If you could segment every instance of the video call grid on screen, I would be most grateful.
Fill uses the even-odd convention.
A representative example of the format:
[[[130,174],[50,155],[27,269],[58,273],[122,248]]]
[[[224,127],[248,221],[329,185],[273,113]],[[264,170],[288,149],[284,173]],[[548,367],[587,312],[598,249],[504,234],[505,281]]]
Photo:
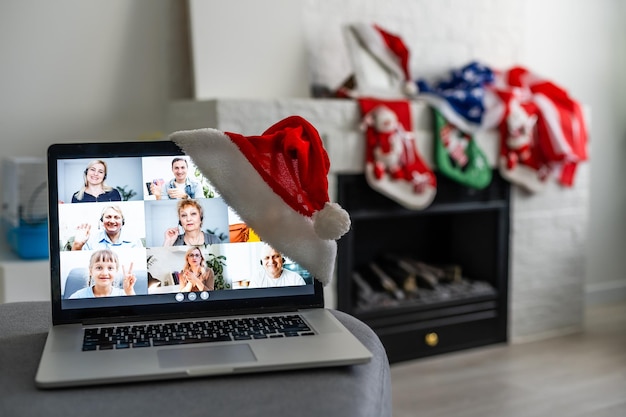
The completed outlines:
[[[264,273],[262,260],[266,246],[223,200],[219,194],[199,172],[190,157],[182,155],[165,156],[61,159],[57,161],[59,264],[62,305],[63,309],[125,305],[141,305],[188,302],[209,302],[213,300],[239,300],[248,298],[305,295],[313,294],[313,280],[309,273],[286,257],[282,257],[283,269],[298,273],[304,280],[304,285],[269,288],[248,288],[254,277]],[[205,260],[217,258],[222,262],[224,288],[205,291],[182,293],[179,286],[179,275],[184,266],[189,245],[166,246],[165,236],[167,229],[176,229],[179,235],[185,232],[179,221],[177,206],[181,199],[171,199],[164,195],[157,199],[150,188],[152,183],[161,188],[174,178],[172,162],[175,158],[183,158],[187,163],[187,175],[193,181],[201,184],[202,195],[192,199],[202,206],[202,230],[216,237],[219,242],[205,245],[197,245]],[[100,217],[112,206],[123,215],[122,235],[125,245],[110,247],[119,257],[119,267],[112,286],[122,289],[123,285],[123,273],[131,268],[136,280],[134,287],[135,295],[122,295],[92,298],[70,298],[77,289],[89,287],[89,259],[96,249],[72,250],[72,243],[80,228],[89,228],[90,242],[105,229]],[[83,187],[87,166],[97,159],[106,162],[105,183],[120,192],[122,201],[88,202],[72,202],[72,196]]]

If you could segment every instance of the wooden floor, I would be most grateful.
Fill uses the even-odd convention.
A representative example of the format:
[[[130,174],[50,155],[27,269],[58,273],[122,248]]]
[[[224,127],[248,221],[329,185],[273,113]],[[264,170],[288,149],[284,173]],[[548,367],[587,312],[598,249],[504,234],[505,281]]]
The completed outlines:
[[[583,333],[523,344],[492,346],[429,358],[395,364],[391,367],[394,417],[416,416],[433,417],[583,417],[626,417],[626,303],[589,307]]]

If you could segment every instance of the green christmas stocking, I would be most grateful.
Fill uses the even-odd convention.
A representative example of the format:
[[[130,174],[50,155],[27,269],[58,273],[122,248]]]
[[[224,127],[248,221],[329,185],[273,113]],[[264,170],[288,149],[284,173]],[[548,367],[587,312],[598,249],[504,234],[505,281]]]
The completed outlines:
[[[492,177],[492,171],[484,154],[470,135],[463,132],[448,122],[438,111],[434,109],[435,117],[435,123],[434,146],[435,164],[438,171],[449,178],[466,186],[478,189],[484,188],[490,184]]]

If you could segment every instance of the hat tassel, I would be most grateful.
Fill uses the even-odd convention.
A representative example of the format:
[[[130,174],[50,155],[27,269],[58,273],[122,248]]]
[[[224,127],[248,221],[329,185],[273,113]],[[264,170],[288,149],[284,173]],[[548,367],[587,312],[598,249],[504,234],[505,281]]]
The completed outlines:
[[[336,240],[349,231],[351,224],[350,216],[347,211],[342,208],[339,204],[327,202],[322,210],[315,212],[312,217],[315,232],[320,238],[330,240]]]

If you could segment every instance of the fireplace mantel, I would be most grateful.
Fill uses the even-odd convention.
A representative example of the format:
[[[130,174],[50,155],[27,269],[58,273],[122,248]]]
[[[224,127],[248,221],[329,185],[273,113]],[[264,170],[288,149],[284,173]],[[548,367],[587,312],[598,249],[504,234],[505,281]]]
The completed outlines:
[[[589,164],[582,164],[578,170],[574,187],[565,189],[552,182],[539,194],[530,194],[514,186],[511,195],[511,243],[509,283],[509,326],[510,342],[515,343],[580,331],[583,324],[585,268],[589,199]],[[203,101],[185,100],[171,102],[167,114],[167,132],[210,127],[250,135],[259,134],[276,122],[287,116],[297,114],[311,122],[320,132],[331,160],[330,191],[333,199],[336,191],[336,175],[342,173],[360,173],[363,169],[364,147],[363,132],[359,131],[360,113],[356,101],[343,99],[277,99],[271,100],[216,99]],[[419,151],[425,162],[433,167],[433,123],[432,112],[424,102],[412,102],[414,132],[418,140]],[[498,132],[489,131],[474,136],[490,164],[494,167],[499,149]],[[336,306],[336,289],[331,284],[326,293],[329,308]]]
[[[353,100],[339,99],[287,99],[265,100],[220,99],[203,101],[178,101],[171,104],[168,116],[168,131],[182,130],[211,127],[224,131],[230,131],[248,135],[259,134],[281,118],[296,114],[302,116],[316,126],[324,142],[331,161],[331,174],[362,172],[365,149],[362,133],[359,129],[360,115],[357,103]],[[420,154],[426,163],[433,167],[433,121],[431,109],[423,102],[415,101],[411,103],[414,129]],[[477,134],[474,139],[485,154],[490,165],[495,166],[498,150],[498,137],[496,131],[488,131]]]

